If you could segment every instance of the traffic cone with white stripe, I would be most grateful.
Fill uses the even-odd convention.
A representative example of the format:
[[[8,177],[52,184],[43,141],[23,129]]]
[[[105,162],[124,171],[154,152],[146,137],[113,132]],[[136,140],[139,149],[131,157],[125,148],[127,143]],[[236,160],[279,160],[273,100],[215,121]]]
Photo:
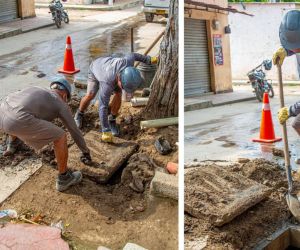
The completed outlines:
[[[58,72],[68,74],[74,74],[80,71],[80,70],[75,68],[74,60],[72,51],[71,40],[70,36],[67,36],[66,43],[66,48],[64,58],[64,63],[63,68],[59,69]]]
[[[258,139],[252,139],[253,142],[260,142],[271,143],[276,142],[282,140],[282,138],[276,138],[273,124],[271,110],[269,101],[269,97],[268,93],[265,92],[263,98],[262,114],[260,132],[260,138]]]

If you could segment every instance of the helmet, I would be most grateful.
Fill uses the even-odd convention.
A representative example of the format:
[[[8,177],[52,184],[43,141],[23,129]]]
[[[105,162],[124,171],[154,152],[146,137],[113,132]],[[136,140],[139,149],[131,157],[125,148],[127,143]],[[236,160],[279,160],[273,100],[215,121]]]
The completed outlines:
[[[51,82],[50,85],[50,89],[53,84],[58,84],[61,88],[58,89],[62,90],[66,90],[67,92],[68,99],[70,99],[72,91],[71,85],[70,85],[66,79],[62,78],[57,78],[57,79]]]
[[[263,61],[263,65],[265,69],[266,70],[271,70],[272,66],[272,61],[270,60],[265,60]]]
[[[132,93],[143,83],[143,79],[141,76],[140,71],[133,67],[128,67],[121,71],[120,78],[122,84],[122,88],[128,93]]]
[[[279,35],[282,46],[286,49],[291,50],[300,48],[300,11],[296,10],[292,10],[288,12],[287,12],[283,18],[279,30]]]

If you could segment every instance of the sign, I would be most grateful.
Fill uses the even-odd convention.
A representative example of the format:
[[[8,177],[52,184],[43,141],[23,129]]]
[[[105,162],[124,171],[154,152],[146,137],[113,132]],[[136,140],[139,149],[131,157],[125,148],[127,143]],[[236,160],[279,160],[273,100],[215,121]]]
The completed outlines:
[[[215,65],[223,65],[224,63],[223,53],[222,48],[222,36],[217,34],[214,34],[213,37],[213,41],[214,57],[214,61]]]

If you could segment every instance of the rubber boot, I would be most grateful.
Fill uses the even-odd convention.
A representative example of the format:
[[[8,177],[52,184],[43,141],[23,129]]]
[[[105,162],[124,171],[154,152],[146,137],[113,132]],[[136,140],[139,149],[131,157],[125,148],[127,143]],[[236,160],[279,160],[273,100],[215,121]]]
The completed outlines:
[[[78,109],[74,117],[75,122],[77,127],[80,129],[83,127],[83,122],[84,112],[82,112],[79,110]]]
[[[18,147],[21,143],[21,142],[17,137],[16,139],[12,141],[10,135],[7,140],[7,146],[6,150],[3,154],[3,156],[10,156],[12,155],[17,151]]]
[[[109,125],[113,136],[118,137],[120,133],[119,130],[118,126],[116,122],[116,116],[112,115],[109,115],[108,118]]]
[[[80,183],[82,179],[82,175],[80,171],[77,171],[73,172],[70,170],[66,170],[68,171],[64,174],[59,174],[56,181],[56,189],[60,192],[67,190],[70,186]]]

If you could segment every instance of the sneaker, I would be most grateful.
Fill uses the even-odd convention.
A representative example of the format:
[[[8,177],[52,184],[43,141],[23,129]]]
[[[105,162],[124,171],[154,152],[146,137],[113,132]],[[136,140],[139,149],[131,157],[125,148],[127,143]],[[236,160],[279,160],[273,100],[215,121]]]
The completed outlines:
[[[116,122],[116,120],[115,116],[111,115],[109,115],[108,120],[111,131],[113,136],[118,137],[120,133],[118,126]]]
[[[76,125],[79,129],[81,129],[83,125],[83,122],[84,112],[82,112],[78,110],[77,111],[74,117],[74,118]]]
[[[73,172],[69,170],[66,170],[68,171],[64,174],[59,174],[56,181],[56,189],[60,192],[67,190],[70,186],[80,183],[82,179],[82,175],[80,171],[77,171]]]
[[[10,156],[14,154],[17,150],[20,144],[21,144],[21,139],[20,141],[17,137],[16,139],[12,141],[10,135],[7,140],[7,147],[3,154],[3,156]]]

